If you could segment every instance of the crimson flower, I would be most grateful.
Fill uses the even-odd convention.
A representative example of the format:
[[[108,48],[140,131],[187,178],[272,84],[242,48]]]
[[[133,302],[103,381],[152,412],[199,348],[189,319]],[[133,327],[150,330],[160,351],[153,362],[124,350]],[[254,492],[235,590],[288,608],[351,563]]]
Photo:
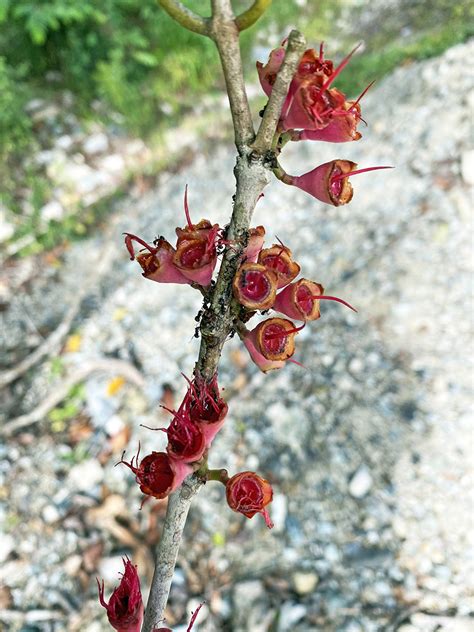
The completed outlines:
[[[162,283],[171,283],[186,284],[190,283],[190,279],[184,276],[174,264],[174,260],[175,250],[168,241],[163,238],[156,240],[153,246],[149,244],[139,237],[130,233],[125,233],[125,243],[130,255],[131,260],[136,259],[142,268],[144,277],[151,280]],[[137,254],[135,254],[133,242],[139,243],[144,248]]]
[[[319,319],[320,315],[320,300],[330,300],[338,302],[357,312],[349,303],[337,297],[324,295],[324,287],[320,284],[303,278],[285,287],[277,296],[272,309],[283,314],[294,320],[304,321],[305,322]]]
[[[242,514],[251,519],[257,512],[262,514],[268,527],[272,529],[273,525],[270,519],[266,506],[272,501],[273,491],[269,482],[259,476],[254,472],[246,471],[235,475],[226,482],[226,497],[230,508],[234,511]]]
[[[343,92],[331,86],[336,79],[349,62],[356,49],[346,56],[335,69],[332,60],[326,60],[324,56],[324,48],[322,43],[319,50],[308,49],[302,57],[290,86],[282,111],[279,127],[280,131],[301,130],[300,134],[292,136],[301,140],[320,140],[328,142],[343,142],[357,140],[362,136],[357,130],[357,125],[361,119],[359,102],[371,85],[369,85],[356,101],[348,100]],[[265,93],[269,96],[285,54],[285,48],[281,46],[271,52],[267,64],[257,63],[257,68],[261,85]]]
[[[294,354],[295,346],[294,337],[301,328],[296,328],[291,321],[281,318],[270,318],[258,324],[254,329],[250,331],[244,336],[243,341],[252,359],[263,372],[282,368],[287,360]]]
[[[356,170],[357,164],[351,161],[338,159],[322,164],[311,171],[300,176],[292,176],[286,175],[283,181],[287,184],[295,186],[303,190],[319,200],[328,204],[336,206],[344,205],[351,201],[353,194],[353,189],[348,177],[371,171],[392,168],[388,166],[382,166],[372,167]]]
[[[233,289],[234,297],[249,310],[263,310],[271,308],[275,300],[278,281],[278,274],[273,270],[260,263],[255,263],[250,262],[241,264],[233,280]],[[262,252],[261,250],[259,257],[261,256]]]
[[[277,290],[285,286],[298,276],[300,269],[299,264],[292,259],[292,254],[290,249],[282,244],[273,244],[272,247],[261,250],[258,259],[258,263],[263,265],[269,270],[274,271],[277,276]]]
[[[144,457],[139,465],[139,449],[137,455],[129,462],[123,461],[123,455],[120,462],[130,468],[134,474],[142,492],[147,495],[160,499],[164,498],[180,486],[183,481],[193,470],[191,466],[181,461],[173,459],[167,454],[162,452],[154,452]]]
[[[125,569],[118,587],[114,589],[108,603],[104,600],[104,582],[100,583],[98,579],[99,597],[100,604],[106,609],[108,619],[113,628],[119,632],[140,632],[144,610],[140,587],[140,581],[136,568],[127,557],[123,561]]]

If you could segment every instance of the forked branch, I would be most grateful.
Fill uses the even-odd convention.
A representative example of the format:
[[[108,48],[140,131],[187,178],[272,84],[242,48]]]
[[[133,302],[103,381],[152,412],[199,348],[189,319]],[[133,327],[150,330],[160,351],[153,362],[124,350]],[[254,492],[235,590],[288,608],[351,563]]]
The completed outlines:
[[[252,26],[263,14],[270,6],[273,0],[255,0],[250,8],[241,14],[236,18],[236,23],[239,30],[240,31],[244,30]]]

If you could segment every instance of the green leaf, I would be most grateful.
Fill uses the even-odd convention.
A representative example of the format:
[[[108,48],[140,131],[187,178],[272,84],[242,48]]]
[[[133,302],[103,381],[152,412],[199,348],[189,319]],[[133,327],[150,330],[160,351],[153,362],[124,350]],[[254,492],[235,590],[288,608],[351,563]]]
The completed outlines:
[[[158,64],[158,60],[153,54],[143,51],[136,51],[131,55],[135,60],[145,66],[150,67],[154,67]]]

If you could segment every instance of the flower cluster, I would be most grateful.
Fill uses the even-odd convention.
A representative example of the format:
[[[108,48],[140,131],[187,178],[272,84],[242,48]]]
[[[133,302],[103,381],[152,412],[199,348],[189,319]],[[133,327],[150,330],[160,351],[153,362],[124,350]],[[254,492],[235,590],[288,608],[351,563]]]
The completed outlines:
[[[323,285],[303,278],[295,280],[300,272],[300,265],[293,260],[291,250],[283,244],[274,244],[269,248],[262,248],[257,257],[257,261],[253,263],[244,262],[238,270],[233,283],[234,298],[241,304],[247,313],[243,320],[247,320],[252,316],[252,312],[272,309],[288,318],[274,317],[264,320],[249,332],[242,324],[239,328],[239,333],[252,359],[263,372],[284,367],[286,361],[290,360],[295,350],[295,337],[307,321],[314,321],[320,317],[320,300],[331,300],[342,303],[354,311],[357,311],[345,301],[337,297],[325,295]],[[296,327],[292,320],[303,322],[302,326]]]
[[[184,198],[184,206],[187,223],[183,228],[176,228],[177,239],[175,248],[163,237],[157,238],[152,245],[135,235],[126,232],[125,243],[132,260],[136,259],[142,268],[144,278],[163,283],[194,284],[205,287],[209,286],[217,261],[218,246],[221,242],[221,230],[217,224],[212,225],[208,219],[202,219],[196,224],[192,223],[189,211],[186,186]],[[133,244],[134,240],[143,247],[136,256]]]
[[[350,61],[358,46],[337,65],[324,57],[324,47],[322,42],[318,52],[314,49],[306,50],[300,61],[286,96],[278,126],[280,149],[288,141],[310,140],[337,143],[360,140],[361,135],[357,128],[362,120],[360,102],[373,83],[369,84],[356,100],[349,100],[344,93],[333,86],[334,82]],[[351,201],[354,192],[348,177],[362,173],[390,167],[383,166],[356,169],[357,165],[352,161],[337,159],[323,164],[300,176],[287,175],[279,165],[274,170],[276,176],[286,184],[298,187],[324,203],[336,206],[344,205]],[[256,62],[261,85],[268,97],[271,93],[276,76],[285,56],[284,44],[271,52],[267,64]]]
[[[151,452],[140,461],[140,448],[137,454],[129,463],[122,458],[120,462],[131,469],[141,490],[145,495],[145,501],[151,497],[162,499],[178,488],[188,475],[204,466],[204,472],[213,472],[207,469],[207,453],[216,435],[223,426],[229,407],[220,394],[216,374],[209,383],[197,374],[192,381],[187,378],[188,386],[186,393],[178,409],[174,410],[164,407],[173,416],[168,428],[159,428],[166,433],[168,441],[165,452]],[[272,526],[265,508],[272,500],[272,491],[269,483],[252,472],[244,472],[245,485],[237,484],[237,477],[243,477],[243,473],[229,479],[226,470],[218,470],[219,475],[215,478],[226,485],[229,506],[234,510],[250,518],[258,512],[263,514],[267,526]],[[253,491],[248,498],[247,491],[251,488]]]

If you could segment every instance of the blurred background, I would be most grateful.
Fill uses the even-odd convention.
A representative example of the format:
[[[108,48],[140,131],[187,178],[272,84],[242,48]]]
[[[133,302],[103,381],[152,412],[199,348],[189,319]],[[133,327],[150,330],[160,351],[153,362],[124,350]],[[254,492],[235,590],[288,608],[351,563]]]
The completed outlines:
[[[211,452],[210,466],[254,470],[272,482],[276,495],[270,510],[276,527],[269,533],[258,516],[250,521],[228,510],[221,487],[209,483],[192,506],[167,612],[167,625],[184,632],[190,612],[205,598],[196,631],[304,632],[314,630],[353,632],[467,632],[473,628],[472,361],[472,231],[470,187],[474,178],[471,119],[474,96],[471,2],[432,1],[276,0],[264,18],[241,36],[248,91],[256,121],[264,103],[254,67],[296,26],[315,48],[324,39],[328,58],[338,61],[359,42],[363,44],[335,85],[354,98],[374,79],[378,80],[362,103],[362,141],[348,145],[298,143],[286,148],[281,161],[290,173],[301,174],[334,157],[351,159],[361,167],[390,164],[397,169],[354,177],[355,198],[349,206],[329,209],[299,190],[272,182],[255,212],[254,223],[266,225],[268,246],[279,236],[292,250],[304,274],[359,308],[358,315],[330,302],[322,306],[322,318],[299,334],[295,359],[303,363],[263,376],[252,363],[236,338],[224,350],[219,378],[231,412]],[[163,447],[164,437],[140,426],[162,427],[169,419],[157,405],[178,403],[186,388],[180,372],[191,374],[200,341],[192,337],[201,300],[192,288],[147,283],[125,253],[121,232],[130,231],[150,241],[162,234],[172,241],[175,226],[183,225],[183,189],[188,183],[191,215],[225,224],[231,212],[235,148],[220,68],[213,43],[179,28],[150,0],[14,0],[0,0],[0,367],[1,409],[0,482],[0,630],[30,632],[109,629],[97,596],[95,576],[103,577],[110,596],[126,554],[138,565],[145,594],[167,501],[151,501],[139,512],[141,495],[128,469],[114,466],[124,449],[132,457],[140,441],[144,452]],[[207,0],[187,1],[189,7],[208,15]],[[235,1],[236,11],[250,4]]]

